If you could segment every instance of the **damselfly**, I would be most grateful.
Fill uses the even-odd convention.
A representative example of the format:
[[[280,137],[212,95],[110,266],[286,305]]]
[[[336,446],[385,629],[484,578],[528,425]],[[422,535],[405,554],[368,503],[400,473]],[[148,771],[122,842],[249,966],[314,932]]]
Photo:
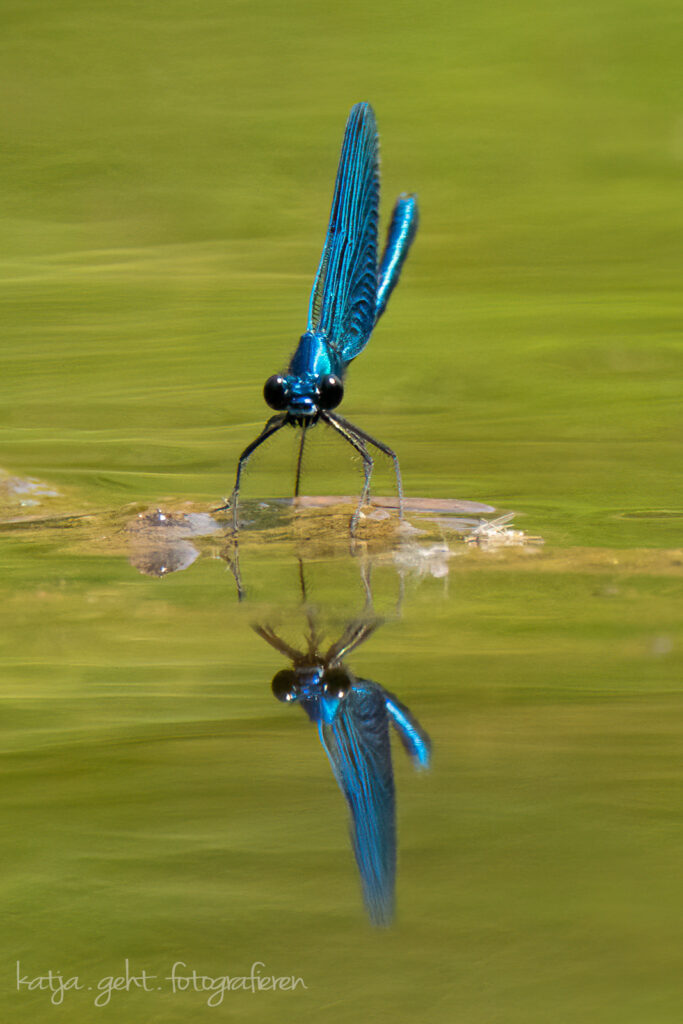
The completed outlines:
[[[260,435],[244,449],[239,459],[233,493],[224,508],[232,507],[233,525],[237,530],[238,499],[243,468],[256,448],[287,424],[302,428],[296,474],[295,495],[299,493],[304,444],[307,430],[321,420],[338,432],[361,456],[364,469],[364,486],[350,525],[353,532],[368,496],[374,460],[367,448],[370,444],[392,459],[396,474],[401,517],[403,492],[398,458],[393,450],[333,411],[343,399],[345,373],[350,362],[364,349],[396,283],[418,226],[417,197],[403,193],[395,204],[381,261],[377,261],[379,186],[378,141],[374,112],[368,102],[354,105],[347,122],[324,247],[310,298],[308,324],[285,373],[270,376],[263,387],[266,403],[277,412],[267,421]]]
[[[350,622],[342,635],[324,654],[319,650],[320,638],[309,616],[310,631],[306,650],[297,650],[279,637],[270,627],[260,625],[253,627],[260,636],[292,662],[292,668],[279,671],[272,680],[272,691],[279,701],[300,704],[318,728],[320,739],[351,814],[351,839],[361,879],[364,901],[372,923],[378,926],[390,925],[393,915],[396,865],[396,828],[395,793],[389,733],[390,724],[394,726],[402,743],[416,768],[429,767],[431,748],[430,739],[406,706],[394,695],[375,682],[357,677],[343,664],[343,659],[368,638],[381,622],[377,619],[361,619]]]

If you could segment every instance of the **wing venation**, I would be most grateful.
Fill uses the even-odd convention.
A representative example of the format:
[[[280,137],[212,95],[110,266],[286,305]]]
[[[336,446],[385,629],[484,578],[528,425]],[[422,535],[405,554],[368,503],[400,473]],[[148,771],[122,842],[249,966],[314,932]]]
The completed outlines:
[[[325,335],[330,345],[348,362],[358,354],[368,341],[376,319],[377,285],[377,239],[379,192],[378,140],[374,113],[369,103],[360,103],[353,107],[346,125],[326,239],[310,299],[308,330]]]

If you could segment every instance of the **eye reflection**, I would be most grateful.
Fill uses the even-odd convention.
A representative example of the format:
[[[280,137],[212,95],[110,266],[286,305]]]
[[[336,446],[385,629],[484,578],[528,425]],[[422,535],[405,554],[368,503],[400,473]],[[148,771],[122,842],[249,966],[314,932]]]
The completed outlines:
[[[350,673],[342,667],[338,667],[329,670],[325,672],[323,680],[324,686],[324,692],[326,696],[342,700],[347,696],[352,687],[352,679]]]
[[[286,703],[292,702],[296,699],[297,693],[297,677],[295,672],[290,669],[283,669],[276,673],[272,680],[271,685],[272,691],[277,700]]]

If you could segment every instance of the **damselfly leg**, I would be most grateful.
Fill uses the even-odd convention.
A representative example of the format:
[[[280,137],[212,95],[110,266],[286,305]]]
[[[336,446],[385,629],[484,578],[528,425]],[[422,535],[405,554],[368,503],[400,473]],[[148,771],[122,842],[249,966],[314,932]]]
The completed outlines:
[[[255,450],[270,437],[284,426],[287,420],[287,413],[281,413],[270,418],[265,425],[261,433],[244,450],[240,456],[238,461],[235,484],[227,503],[212,511],[217,512],[232,509],[233,528],[236,532],[238,528],[237,516],[239,493],[242,472],[248,460]]]
[[[302,431],[298,455],[296,471],[295,488],[294,493],[295,497],[299,497],[299,492],[301,476],[303,457],[304,448],[306,436],[307,426],[304,424]]]
[[[354,535],[362,509],[369,499],[369,490],[374,461],[367,449],[363,440],[357,436],[352,426],[345,421],[341,421],[329,413],[323,412],[320,417],[336,430],[362,457],[365,478],[363,488],[358,505],[350,521],[350,534]]]
[[[397,481],[399,518],[403,520],[403,490],[399,462],[396,453],[386,445],[337,414],[329,412],[323,412],[320,417],[336,430],[355,448],[360,452],[364,460],[365,482],[358,507],[351,521],[351,532],[354,533],[363,505],[369,500],[369,484],[374,462],[367,449],[366,444],[372,444],[380,451],[392,459]]]

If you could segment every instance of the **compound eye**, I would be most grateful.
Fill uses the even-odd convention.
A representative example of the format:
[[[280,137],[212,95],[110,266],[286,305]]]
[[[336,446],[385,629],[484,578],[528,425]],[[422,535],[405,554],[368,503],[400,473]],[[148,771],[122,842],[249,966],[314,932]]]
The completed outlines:
[[[296,674],[292,669],[282,669],[273,677],[271,685],[273,694],[280,702],[291,702],[295,700],[297,696],[297,686],[298,682]]]
[[[318,385],[320,394],[319,405],[326,410],[330,410],[339,405],[343,397],[344,390],[342,380],[334,374],[321,378]]]
[[[280,375],[272,375],[265,383],[263,391],[266,403],[272,408],[277,411],[283,410],[287,407],[288,401],[288,392],[286,380]]]
[[[348,672],[342,668],[336,668],[326,672],[324,676],[324,689],[326,696],[340,699],[344,699],[352,688],[352,684],[350,676]]]

